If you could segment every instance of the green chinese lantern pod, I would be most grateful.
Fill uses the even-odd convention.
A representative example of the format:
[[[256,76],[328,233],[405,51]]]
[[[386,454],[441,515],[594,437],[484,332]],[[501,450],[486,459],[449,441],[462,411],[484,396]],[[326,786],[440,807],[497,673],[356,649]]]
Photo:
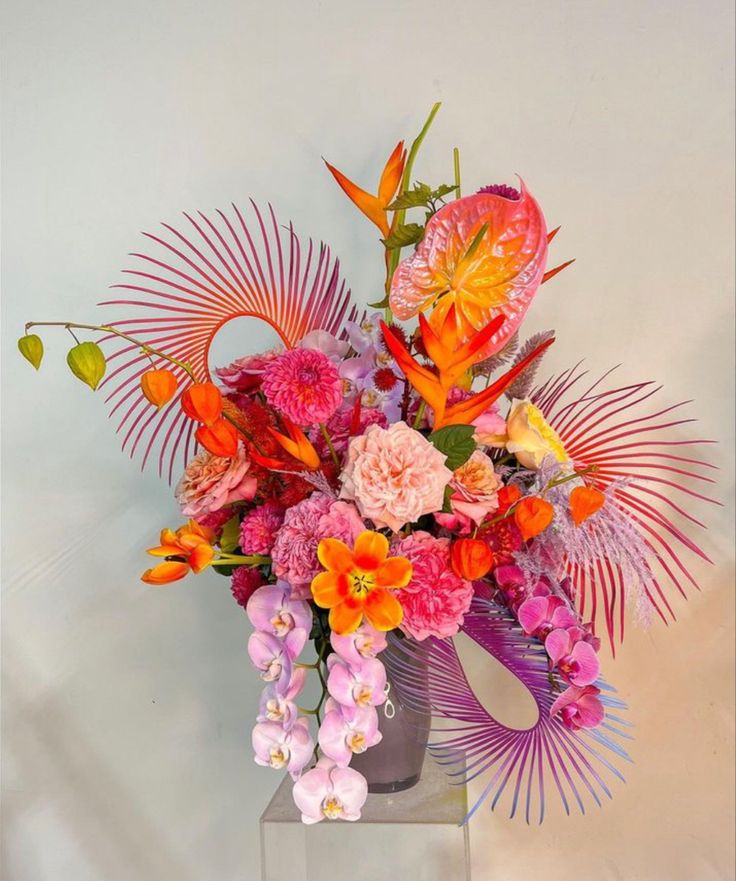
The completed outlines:
[[[33,365],[36,370],[39,369],[44,353],[44,348],[41,338],[35,334],[26,334],[19,339],[17,344],[20,352],[27,361]]]
[[[67,356],[67,362],[73,374],[79,379],[95,390],[106,372],[106,363],[104,355],[101,349],[96,343],[87,341],[78,344],[71,349]]]

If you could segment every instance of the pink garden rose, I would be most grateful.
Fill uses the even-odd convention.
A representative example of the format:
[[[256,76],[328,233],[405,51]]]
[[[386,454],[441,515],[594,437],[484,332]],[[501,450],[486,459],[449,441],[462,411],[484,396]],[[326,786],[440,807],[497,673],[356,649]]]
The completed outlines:
[[[471,582],[461,578],[453,572],[450,563],[450,540],[445,538],[436,538],[424,531],[417,531],[392,546],[392,553],[409,559],[413,566],[412,578],[407,587],[396,593],[405,614],[400,626],[403,632],[417,640],[423,640],[430,636],[441,638],[456,635],[470,606],[473,596],[473,586]]]
[[[215,456],[205,450],[201,450],[188,464],[175,492],[176,498],[185,516],[195,518],[214,512],[235,501],[249,501],[254,498],[257,486],[256,478],[249,474],[250,462],[241,443],[236,454],[233,458]]]
[[[273,569],[276,575],[289,583],[292,589],[292,599],[309,599],[311,580],[321,569],[317,556],[317,545],[321,539],[330,537],[339,539],[352,547],[356,538],[366,528],[354,505],[348,502],[336,500],[323,493],[316,492],[288,510],[271,552]]]
[[[324,757],[318,761],[316,766],[302,775],[294,785],[293,794],[294,800],[302,815],[302,822],[306,824],[314,824],[324,819],[354,821],[360,818],[362,807],[366,800],[368,792],[366,779],[358,772],[351,768],[340,768],[332,761]]]
[[[474,438],[478,444],[496,447],[504,447],[506,439],[506,422],[499,412],[498,405],[494,403],[471,423],[476,427]]]
[[[216,369],[216,375],[228,390],[239,392],[248,392],[260,385],[264,371],[268,364],[284,352],[283,348],[278,347],[269,351],[246,356],[236,360],[226,367]]]
[[[467,461],[455,470],[451,484],[454,491],[450,499],[453,514],[458,518],[461,525],[465,522],[479,525],[487,516],[498,509],[498,490],[502,487],[501,479],[496,475],[491,458],[479,450],[475,450]]]
[[[421,434],[400,421],[385,429],[375,425],[369,427],[364,435],[351,439],[348,449],[348,456],[341,478],[343,482],[341,497],[354,500],[361,514],[371,519],[378,528],[388,527],[396,532],[407,523],[415,521],[423,515],[439,511],[443,505],[445,489],[453,475],[445,465],[446,457]]]

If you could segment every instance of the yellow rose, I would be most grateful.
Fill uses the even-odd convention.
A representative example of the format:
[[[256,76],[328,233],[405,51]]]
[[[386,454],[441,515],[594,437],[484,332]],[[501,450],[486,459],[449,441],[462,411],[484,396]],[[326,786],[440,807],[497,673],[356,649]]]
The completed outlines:
[[[568,460],[564,447],[558,435],[546,421],[540,410],[528,400],[520,400],[514,399],[507,420],[507,436],[506,449],[515,455],[521,466],[530,469],[538,469],[546,456],[553,455],[560,463]]]

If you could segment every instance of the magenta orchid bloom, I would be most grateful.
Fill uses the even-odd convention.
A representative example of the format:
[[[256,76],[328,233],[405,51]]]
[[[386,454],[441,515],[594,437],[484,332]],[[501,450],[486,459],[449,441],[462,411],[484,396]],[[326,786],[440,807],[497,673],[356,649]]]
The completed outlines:
[[[288,729],[276,722],[269,721],[257,723],[252,732],[252,743],[257,764],[280,770],[285,768],[295,780],[313,755],[314,744],[309,732],[309,725],[306,718],[301,717]]]
[[[544,641],[551,631],[558,628],[564,629],[577,627],[577,618],[561,597],[553,596],[534,596],[526,599],[519,607],[517,617],[526,634],[531,634]]]
[[[326,713],[319,730],[318,737],[319,746],[323,753],[340,767],[348,767],[354,753],[361,753],[380,742],[382,736],[378,729],[378,714],[374,707],[356,707],[342,706],[330,698],[326,705]]]
[[[259,713],[257,718],[258,722],[271,721],[279,723],[286,729],[291,728],[298,717],[298,708],[294,700],[303,689],[306,679],[307,669],[302,667],[294,670],[290,681],[284,691],[276,684],[269,685],[263,690],[259,705]]]
[[[306,824],[318,823],[324,819],[354,821],[359,819],[368,793],[366,780],[360,773],[350,768],[339,768],[329,759],[321,758],[315,767],[303,774],[295,784],[293,790],[293,798],[302,815],[302,822]]]
[[[385,701],[386,671],[384,665],[377,659],[367,659],[358,666],[350,666],[335,654],[327,658],[328,673],[327,686],[329,694],[341,705],[349,707],[367,707],[380,705]]]
[[[292,659],[301,652],[307,640],[312,625],[312,614],[306,601],[291,599],[291,590],[286,582],[281,581],[274,585],[265,585],[257,589],[247,602],[246,611],[251,622],[256,630],[270,634],[283,641]]]
[[[493,574],[497,584],[504,596],[509,607],[515,610],[529,597],[549,596],[551,592],[548,584],[541,578],[531,585],[529,576],[516,564],[503,564],[495,569]]]
[[[260,672],[261,677],[264,681],[277,683],[285,689],[291,680],[293,664],[292,657],[284,643],[276,637],[269,633],[257,631],[250,635],[248,643],[248,653],[253,664]]]
[[[600,670],[599,660],[593,647],[588,643],[582,640],[576,642],[567,630],[559,628],[550,632],[545,641],[544,645],[551,662],[551,667],[556,667],[565,681],[576,686],[585,686],[594,682],[598,677]]]
[[[550,708],[550,717],[560,713],[563,724],[571,730],[576,731],[582,728],[588,729],[597,727],[603,720],[605,716],[604,708],[597,696],[601,690],[589,684],[583,687],[570,686],[556,699]]]
[[[387,647],[386,634],[376,630],[365,620],[356,630],[349,634],[339,635],[333,631],[330,638],[332,647],[338,655],[350,665],[360,666],[364,660],[374,658]]]
[[[601,641],[593,632],[593,626],[591,621],[582,625],[567,628],[574,641],[583,641],[590,644],[597,653],[600,649]]]

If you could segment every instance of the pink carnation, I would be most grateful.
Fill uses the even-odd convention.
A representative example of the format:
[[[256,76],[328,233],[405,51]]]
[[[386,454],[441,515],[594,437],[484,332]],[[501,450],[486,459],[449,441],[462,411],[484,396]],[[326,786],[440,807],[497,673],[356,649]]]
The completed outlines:
[[[241,523],[240,538],[240,547],[244,554],[256,554],[265,555],[269,554],[274,544],[276,533],[283,523],[284,511],[279,505],[271,500],[247,514]]]
[[[409,559],[413,566],[412,578],[409,584],[396,594],[403,608],[404,616],[400,627],[403,632],[417,640],[423,640],[430,636],[441,638],[456,635],[473,598],[473,586],[471,582],[461,578],[452,571],[450,564],[450,540],[445,538],[436,538],[423,531],[417,531],[392,546],[392,553]]]
[[[241,392],[249,392],[260,384],[265,368],[284,351],[279,347],[266,352],[247,356],[236,360],[226,367],[215,369],[216,374],[222,383],[230,390]]]
[[[215,456],[205,450],[200,451],[189,463],[175,491],[176,498],[185,516],[196,518],[212,513],[235,501],[249,501],[255,496],[257,485],[256,478],[249,474],[250,462],[241,443],[236,454],[233,458]]]
[[[351,436],[363,435],[369,426],[376,424],[385,428],[388,424],[388,420],[384,412],[376,408],[363,407],[361,410],[357,430],[351,434],[350,430],[353,417],[353,404],[343,404],[326,423],[326,428],[332,443],[337,453],[341,456],[346,452]],[[321,458],[326,460],[330,454],[322,433],[319,429],[315,429],[310,435],[310,439]]]
[[[273,569],[278,578],[283,578],[291,585],[293,599],[309,598],[311,581],[321,568],[317,558],[317,545],[321,539],[331,537],[337,538],[352,546],[356,538],[366,528],[356,509],[352,504],[334,499],[323,493],[316,492],[285,512],[284,523],[277,534],[271,553]]]
[[[241,606],[245,608],[252,594],[265,583],[260,570],[246,566],[240,566],[234,570],[231,579],[231,590],[234,600]]]
[[[269,403],[297,425],[311,425],[327,421],[334,413],[342,401],[342,382],[335,366],[323,353],[312,349],[296,348],[284,353],[268,365],[263,378],[262,389]]]
[[[445,465],[446,457],[421,434],[400,421],[385,429],[377,425],[370,426],[365,434],[350,441],[347,459],[342,477],[343,483],[341,497],[354,499],[362,515],[373,520],[378,529],[387,526],[396,532],[405,524],[415,521],[423,515],[438,511],[443,507],[444,491],[453,475]]]

